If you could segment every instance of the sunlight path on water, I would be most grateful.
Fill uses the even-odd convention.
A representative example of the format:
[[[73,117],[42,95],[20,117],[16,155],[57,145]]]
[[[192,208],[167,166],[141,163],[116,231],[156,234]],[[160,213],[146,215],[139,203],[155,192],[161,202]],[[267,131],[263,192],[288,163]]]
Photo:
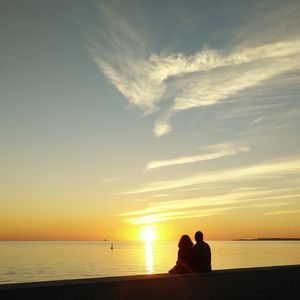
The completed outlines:
[[[148,274],[152,274],[153,272],[153,259],[152,244],[152,240],[146,240],[145,243],[145,250],[146,268],[146,273]]]

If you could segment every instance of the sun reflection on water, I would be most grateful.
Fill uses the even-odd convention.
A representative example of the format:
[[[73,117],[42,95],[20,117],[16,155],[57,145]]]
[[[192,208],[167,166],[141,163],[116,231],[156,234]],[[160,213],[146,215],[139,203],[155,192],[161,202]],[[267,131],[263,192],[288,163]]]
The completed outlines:
[[[145,243],[145,250],[146,268],[146,273],[149,274],[153,274],[153,257],[152,244],[152,240],[146,240]]]

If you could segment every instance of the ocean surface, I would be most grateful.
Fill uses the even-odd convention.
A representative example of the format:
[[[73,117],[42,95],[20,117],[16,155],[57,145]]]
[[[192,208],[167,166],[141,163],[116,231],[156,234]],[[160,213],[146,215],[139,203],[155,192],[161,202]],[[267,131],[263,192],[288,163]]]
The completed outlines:
[[[177,256],[177,241],[155,241],[151,243],[126,241],[113,241],[113,250],[111,250],[111,242],[0,242],[0,284],[9,283],[84,278],[161,273],[166,273],[174,266]],[[212,265],[214,270],[223,269],[300,264],[300,241],[210,241],[212,253]]]

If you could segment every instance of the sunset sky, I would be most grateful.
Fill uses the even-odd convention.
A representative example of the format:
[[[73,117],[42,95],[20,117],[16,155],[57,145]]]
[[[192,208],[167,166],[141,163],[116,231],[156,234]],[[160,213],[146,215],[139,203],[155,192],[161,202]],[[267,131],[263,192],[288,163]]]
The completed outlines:
[[[209,240],[264,237],[300,237],[300,1],[279,1],[125,0],[112,1],[72,0],[1,0],[0,8],[0,240],[66,240],[139,239],[143,228],[155,228],[158,239],[177,239],[183,234],[192,234],[201,229]]]

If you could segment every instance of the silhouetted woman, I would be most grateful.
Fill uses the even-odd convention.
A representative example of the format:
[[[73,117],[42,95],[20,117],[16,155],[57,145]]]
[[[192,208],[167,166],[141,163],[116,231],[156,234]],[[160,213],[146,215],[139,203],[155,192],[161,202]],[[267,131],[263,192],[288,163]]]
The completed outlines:
[[[180,239],[178,246],[179,250],[178,251],[178,256],[176,264],[169,272],[169,274],[182,273],[190,273],[194,271],[192,271],[193,251],[193,243],[188,235],[183,235]]]

